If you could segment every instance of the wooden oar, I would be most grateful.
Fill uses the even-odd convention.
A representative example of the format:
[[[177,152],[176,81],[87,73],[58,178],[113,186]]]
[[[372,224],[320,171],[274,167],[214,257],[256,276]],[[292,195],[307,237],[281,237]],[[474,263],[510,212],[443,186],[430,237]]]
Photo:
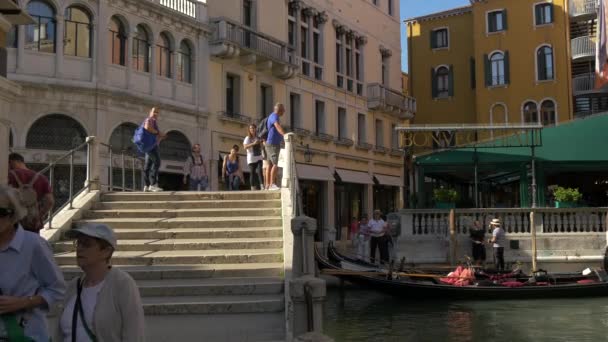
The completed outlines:
[[[384,273],[360,271],[339,270],[335,269],[325,269],[320,272],[328,275],[348,275],[371,276],[385,276],[388,274]],[[448,276],[443,275],[423,274],[414,274],[399,272],[393,272],[392,274],[396,275],[409,277],[430,278],[444,278],[467,279],[471,279],[470,277]]]

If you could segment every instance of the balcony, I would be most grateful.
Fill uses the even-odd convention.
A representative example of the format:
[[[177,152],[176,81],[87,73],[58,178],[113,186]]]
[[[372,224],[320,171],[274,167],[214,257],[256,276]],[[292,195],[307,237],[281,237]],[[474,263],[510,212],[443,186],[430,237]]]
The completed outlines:
[[[200,21],[204,21],[206,18],[206,6],[204,2],[193,0],[151,0],[157,3],[164,7],[168,8],[179,13]]]
[[[595,73],[589,73],[587,74],[579,75],[573,78],[573,91],[574,95],[578,95],[590,92],[594,90],[595,86]]]
[[[379,153],[384,154],[388,152],[388,149],[385,147],[381,145],[375,145],[373,149],[374,154],[375,153]]]
[[[403,95],[401,92],[389,89],[382,85],[377,83],[372,83],[367,86],[368,109],[383,112],[388,114],[395,115],[400,119],[412,119],[416,111],[416,101],[414,98]]]
[[[361,150],[366,150],[368,151],[372,149],[373,147],[374,146],[370,144],[365,142],[356,142],[358,143],[354,146],[358,149]]]
[[[283,79],[288,79],[294,77],[298,69],[299,60],[294,51],[288,49],[287,44],[276,39],[224,18],[214,18],[210,22],[214,30],[213,37],[210,42],[212,56],[227,59],[239,58],[240,64],[244,66],[254,66],[260,71],[266,71],[270,73],[274,76]]]
[[[32,17],[25,11],[21,9],[19,5],[17,0],[0,0],[0,18],[4,18],[9,23],[15,25],[24,25],[36,23],[35,22]]]
[[[598,0],[569,0],[569,9],[570,7],[569,13],[571,17],[595,16],[597,13],[598,4]]]
[[[248,116],[239,114],[240,113],[233,113],[222,111],[221,111],[217,113],[218,120],[219,119],[226,122],[230,122],[237,123],[243,125],[247,125],[253,122],[252,118]]]
[[[311,135],[311,139],[315,141],[319,141],[327,143],[333,141],[334,139],[335,138],[331,135],[323,133],[313,133],[313,135]]]
[[[573,60],[586,59],[591,58],[591,59],[595,58],[596,46],[596,41],[595,37],[587,36],[583,36],[585,37],[580,37],[572,39],[571,42],[572,58]]]

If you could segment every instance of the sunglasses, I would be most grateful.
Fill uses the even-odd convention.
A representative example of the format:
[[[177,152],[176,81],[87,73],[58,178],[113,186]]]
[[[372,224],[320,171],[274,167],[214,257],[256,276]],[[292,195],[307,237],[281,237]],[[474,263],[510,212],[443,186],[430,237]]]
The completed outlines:
[[[0,218],[9,217],[7,216],[12,216],[14,212],[14,210],[9,208],[0,208]]]

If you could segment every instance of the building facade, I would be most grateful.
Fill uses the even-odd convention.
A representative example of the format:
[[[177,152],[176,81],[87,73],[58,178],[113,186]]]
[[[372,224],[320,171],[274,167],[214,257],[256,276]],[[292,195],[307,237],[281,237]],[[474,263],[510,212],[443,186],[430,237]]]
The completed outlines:
[[[21,86],[21,93],[10,106],[10,149],[24,154],[27,162],[34,168],[41,168],[66,152],[83,144],[87,136],[95,136],[102,145],[100,149],[104,157],[101,173],[101,183],[107,186],[112,178],[113,186],[141,189],[141,162],[133,161],[131,156],[136,153],[131,142],[134,130],[145,118],[153,106],[161,108],[160,128],[169,135],[161,144],[163,163],[161,167],[161,184],[170,186],[181,171],[192,142],[203,141],[206,134],[208,113],[207,105],[208,53],[207,36],[212,32],[207,23],[205,3],[182,0],[174,2],[129,0],[84,2],[76,0],[32,0],[19,2],[19,7],[34,19],[34,24],[13,26],[8,33],[8,78]],[[60,165],[55,169],[54,180],[55,197],[66,197],[70,167]],[[76,187],[82,186],[86,165],[84,153],[75,154],[75,171]],[[123,180],[122,165],[127,165],[130,169]]]
[[[493,0],[489,1],[473,0],[471,5],[406,21],[410,54],[410,77],[411,95],[417,97],[419,113],[416,118],[416,123],[467,123],[496,124],[539,123],[545,125],[552,125],[572,119],[571,60],[570,52],[568,2],[564,0],[544,1],[531,0],[521,1]]]
[[[280,123],[297,134],[298,144],[296,153],[297,167],[305,214],[317,218],[322,227],[337,228],[337,238],[345,237],[343,230],[354,217],[358,218],[364,213],[370,214],[374,207],[391,212],[401,207],[403,180],[403,157],[394,128],[413,115],[415,102],[401,94],[401,78],[399,18],[399,2],[356,0],[333,2],[314,0],[302,1],[212,0],[208,2],[210,22],[214,29],[214,35],[210,42],[211,55],[210,68],[211,85],[209,99],[211,135],[211,152],[214,177],[220,177],[222,156],[235,144],[242,145],[249,124],[258,122],[273,111],[274,102],[284,103],[287,111]],[[222,188],[215,179],[213,185]]]

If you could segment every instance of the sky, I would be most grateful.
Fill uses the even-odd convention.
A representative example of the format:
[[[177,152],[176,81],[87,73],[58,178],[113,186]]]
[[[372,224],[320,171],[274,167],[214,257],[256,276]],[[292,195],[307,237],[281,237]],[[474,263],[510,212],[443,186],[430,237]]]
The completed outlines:
[[[407,54],[407,36],[403,20],[409,18],[421,16],[436,12],[442,11],[457,7],[465,6],[470,4],[470,0],[400,0],[401,31],[402,59],[402,69],[407,72],[408,67]]]

